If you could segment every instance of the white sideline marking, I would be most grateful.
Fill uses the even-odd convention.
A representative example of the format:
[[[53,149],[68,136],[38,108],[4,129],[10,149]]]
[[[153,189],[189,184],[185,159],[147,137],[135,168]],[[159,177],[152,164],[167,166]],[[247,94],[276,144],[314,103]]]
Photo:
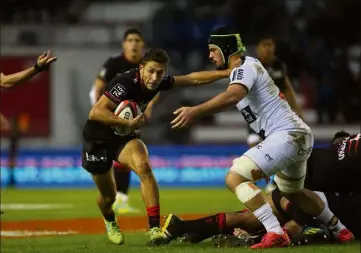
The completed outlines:
[[[36,210],[55,209],[69,209],[73,207],[72,205],[68,204],[27,204],[17,203],[14,203],[10,204],[1,204],[0,207],[1,210]]]
[[[77,234],[77,232],[71,230],[67,231],[46,231],[48,230],[42,231],[30,231],[26,230],[22,231],[18,230],[13,230],[15,231],[0,231],[0,235],[4,237],[26,237],[39,236],[58,235],[62,235]]]

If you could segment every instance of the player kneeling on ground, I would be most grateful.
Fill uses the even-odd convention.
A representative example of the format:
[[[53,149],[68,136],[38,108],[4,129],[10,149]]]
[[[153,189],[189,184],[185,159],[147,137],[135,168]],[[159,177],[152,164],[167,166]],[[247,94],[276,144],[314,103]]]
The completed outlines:
[[[109,239],[116,244],[124,243],[124,237],[119,228],[112,206],[116,198],[116,188],[112,166],[113,160],[125,165],[136,173],[140,179],[142,197],[146,206],[149,219],[149,228],[150,244],[155,245],[168,243],[160,228],[160,219],[159,192],[157,183],[150,166],[147,148],[135,133],[150,117],[152,105],[157,98],[160,91],[170,89],[176,86],[186,86],[207,84],[227,76],[231,71],[225,70],[196,72],[181,76],[165,76],[169,59],[167,53],[160,49],[151,49],[145,54],[139,67],[118,75],[108,84],[104,93],[90,111],[83,133],[84,138],[82,156],[82,166],[91,174],[99,192],[98,205],[103,215]],[[115,115],[114,110],[118,108],[120,103],[125,100],[133,113],[134,118],[130,120]],[[138,115],[136,114],[138,104],[142,113]],[[120,133],[117,129],[122,129],[130,134]]]

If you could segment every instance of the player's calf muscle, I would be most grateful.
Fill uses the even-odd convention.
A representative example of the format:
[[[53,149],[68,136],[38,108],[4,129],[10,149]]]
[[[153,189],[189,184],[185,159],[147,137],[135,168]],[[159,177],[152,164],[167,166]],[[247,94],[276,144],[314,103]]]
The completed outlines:
[[[114,199],[115,201],[116,191],[115,182],[112,174],[113,172],[113,170],[109,170],[107,173],[103,174],[96,175],[92,175],[93,180],[95,183],[97,187],[100,194],[105,198],[110,199]]]
[[[147,206],[155,206],[159,204],[159,194],[158,185],[151,169],[151,168],[146,147],[142,141],[138,139],[134,139],[127,144],[124,148],[119,156],[118,162],[125,164],[135,172],[139,176],[141,183],[141,190],[144,201]]]
[[[114,180],[113,175],[113,171],[111,170],[110,169],[107,173],[98,175],[92,175],[93,180],[98,188],[99,194],[97,201],[99,207],[102,213],[105,215],[112,213],[112,205],[114,202],[116,198],[116,189]]]

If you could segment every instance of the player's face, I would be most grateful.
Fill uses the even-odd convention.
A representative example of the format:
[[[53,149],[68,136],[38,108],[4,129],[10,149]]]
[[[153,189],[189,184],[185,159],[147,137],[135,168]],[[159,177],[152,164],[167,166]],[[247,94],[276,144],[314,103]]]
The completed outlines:
[[[141,37],[137,34],[129,34],[123,43],[123,48],[126,54],[133,56],[137,55],[141,55],[144,46],[144,42]]]
[[[275,45],[274,41],[271,39],[263,39],[257,46],[257,51],[258,57],[262,60],[267,60],[271,58],[275,53],[276,46]]]
[[[212,63],[214,63],[217,67],[221,67],[226,62],[224,62],[222,54],[219,48],[215,47],[216,46],[209,45],[209,59],[211,59]]]
[[[150,62],[145,63],[145,65],[140,64],[139,68],[142,80],[146,87],[150,90],[154,90],[158,87],[166,72],[166,64],[162,64],[154,61],[150,61]]]

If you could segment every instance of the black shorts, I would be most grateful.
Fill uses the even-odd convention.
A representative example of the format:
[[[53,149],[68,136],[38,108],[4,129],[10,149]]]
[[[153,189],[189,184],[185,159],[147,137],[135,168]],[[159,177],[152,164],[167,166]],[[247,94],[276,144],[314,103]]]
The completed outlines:
[[[105,174],[111,169],[113,161],[117,161],[118,156],[126,144],[131,140],[137,138],[136,136],[130,136],[123,139],[125,140],[120,142],[114,143],[105,143],[103,142],[99,143],[93,142],[83,141],[82,157],[82,167],[90,173],[93,174]]]
[[[276,189],[272,191],[271,196],[275,207],[280,214],[284,217],[286,221],[294,220],[298,225],[303,226],[307,224],[308,225],[316,225],[317,221],[313,219],[313,217],[303,212],[300,208],[295,205],[291,203],[287,206],[287,210],[285,210],[281,207],[281,203],[282,195],[278,188],[276,188]]]
[[[308,166],[304,187],[311,190],[325,192],[335,192],[347,194],[354,193],[360,194],[361,162],[360,156],[355,156],[341,161],[337,161],[337,153],[324,149],[314,149],[307,166]]]

